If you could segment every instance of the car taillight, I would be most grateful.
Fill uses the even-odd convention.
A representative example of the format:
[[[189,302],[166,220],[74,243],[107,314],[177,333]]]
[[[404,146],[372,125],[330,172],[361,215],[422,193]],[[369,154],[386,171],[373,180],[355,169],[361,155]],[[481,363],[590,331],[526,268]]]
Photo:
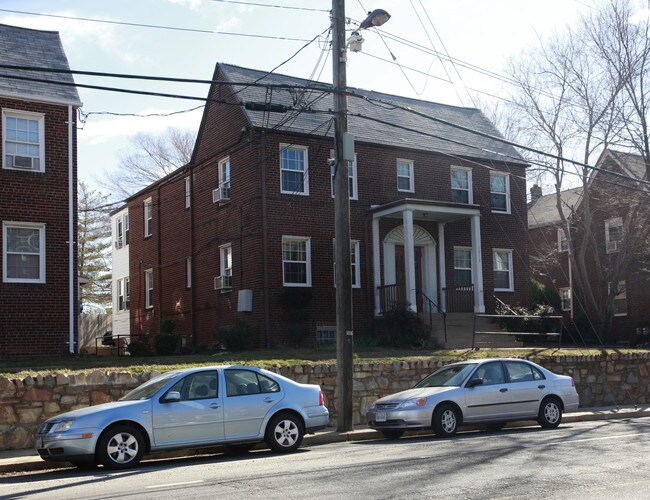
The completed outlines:
[[[324,399],[323,392],[321,391],[319,391],[319,404],[320,406],[324,406]]]

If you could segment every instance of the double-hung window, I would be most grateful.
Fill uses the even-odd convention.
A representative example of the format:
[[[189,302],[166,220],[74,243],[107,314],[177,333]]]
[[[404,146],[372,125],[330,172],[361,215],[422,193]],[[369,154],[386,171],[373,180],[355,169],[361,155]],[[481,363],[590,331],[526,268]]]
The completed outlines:
[[[353,288],[360,288],[360,250],[359,252],[360,244],[358,240],[352,240],[350,246],[351,279],[351,284]],[[334,283],[336,287],[336,261],[334,258]],[[336,253],[336,242],[337,241],[333,240],[334,252],[334,256]]]
[[[130,306],[130,285],[129,278],[125,276],[125,278],[117,280],[117,310],[122,311],[129,310]]]
[[[232,244],[227,244],[220,247],[220,267],[223,284],[224,288],[232,288]]]
[[[503,213],[509,214],[511,212],[510,203],[510,198],[509,175],[501,172],[490,172],[491,205],[492,212]]]
[[[152,199],[148,197],[148,199],[144,201],[143,207],[144,215],[144,237],[148,237],[152,235],[153,211],[152,203]]]
[[[614,295],[614,316],[627,316],[627,304],[626,285],[626,281],[618,281],[617,289],[613,291]],[[608,283],[608,291],[611,292],[612,283]]]
[[[116,217],[115,238],[115,248],[120,249],[129,244],[129,217],[128,212]]]
[[[283,236],[282,242],[283,280],[283,286],[307,287],[311,286],[311,269],[310,246],[310,239],[306,237]]]
[[[559,293],[561,301],[561,306],[563,311],[571,311],[572,307],[571,300],[571,288],[560,288]]]
[[[414,192],[414,162],[411,160],[401,159],[397,159],[396,165],[397,177],[397,187],[398,191],[407,192]]]
[[[623,237],[623,222],[621,217],[618,217],[605,221],[605,231],[606,249],[606,253],[611,253],[618,252],[621,248]]]
[[[153,269],[149,269],[144,271],[145,279],[145,308],[149,309],[153,307]]]
[[[191,204],[191,179],[189,176],[185,177],[185,208],[190,208]]]
[[[356,154],[354,162],[347,162],[348,164],[349,193],[349,197],[352,201],[358,199],[357,186],[357,179]],[[335,197],[335,178],[336,166],[334,162],[330,162],[331,182],[331,191],[332,197]],[[330,153],[330,157],[333,158],[334,157],[334,153],[333,149]]]
[[[471,248],[463,247],[454,247],[454,286],[468,286],[472,285],[472,271]]]
[[[3,149],[3,168],[33,171],[38,172],[44,172],[45,168],[44,121],[44,114],[9,110],[2,110]]]
[[[3,227],[3,281],[18,283],[45,283],[45,224],[4,222]]]
[[[192,287],[192,258],[193,257],[189,256],[186,259],[186,288],[189,288],[188,289]]]
[[[472,170],[465,167],[451,167],[451,201],[456,203],[473,204],[472,187]]]
[[[561,227],[557,229],[557,244],[558,252],[567,252],[569,248],[568,240],[567,240],[564,229]]]
[[[226,157],[219,162],[218,167],[220,198],[222,200],[230,200],[230,158]]]
[[[494,291],[514,291],[513,270],[513,263],[512,250],[498,249],[493,249]]]
[[[307,147],[284,144],[280,144],[280,164],[281,186],[281,193],[287,194],[304,195],[309,195],[308,155],[308,151]]]

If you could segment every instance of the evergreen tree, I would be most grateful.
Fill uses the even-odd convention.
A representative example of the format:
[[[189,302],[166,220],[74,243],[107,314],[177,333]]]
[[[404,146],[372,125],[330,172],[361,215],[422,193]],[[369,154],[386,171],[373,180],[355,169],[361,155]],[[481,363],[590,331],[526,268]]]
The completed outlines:
[[[90,281],[81,287],[81,303],[85,306],[91,306],[103,308],[110,307],[111,303],[111,268],[110,264],[111,234],[111,227],[109,210],[106,206],[108,196],[98,191],[90,189],[86,183],[80,180],[78,196],[78,242],[77,246],[78,256],[79,275]]]

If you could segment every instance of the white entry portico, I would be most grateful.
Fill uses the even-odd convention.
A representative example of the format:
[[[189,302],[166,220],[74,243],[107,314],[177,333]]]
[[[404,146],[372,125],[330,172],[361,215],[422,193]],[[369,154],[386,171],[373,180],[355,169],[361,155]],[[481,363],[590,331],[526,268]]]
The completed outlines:
[[[445,224],[464,219],[470,219],[471,243],[472,277],[474,300],[474,312],[485,312],[483,292],[483,279],[481,249],[480,212],[478,207],[451,203],[437,203],[424,200],[407,199],[385,205],[372,207],[373,268],[375,295],[375,316],[381,313],[380,292],[383,277],[383,285],[396,285],[398,275],[404,282],[406,303],[411,310],[418,312],[418,291],[422,292],[444,311],[446,311],[445,294],[438,291],[447,288],[446,278],[445,245]],[[380,238],[380,222],[382,218],[402,219],[402,224],[389,232],[382,242]],[[438,227],[438,239],[437,243],[430,233],[417,223],[418,221],[435,222]],[[403,247],[403,258],[396,259],[396,248],[401,254]],[[403,261],[404,270],[395,269]],[[383,274],[382,269],[381,252],[383,248]]]

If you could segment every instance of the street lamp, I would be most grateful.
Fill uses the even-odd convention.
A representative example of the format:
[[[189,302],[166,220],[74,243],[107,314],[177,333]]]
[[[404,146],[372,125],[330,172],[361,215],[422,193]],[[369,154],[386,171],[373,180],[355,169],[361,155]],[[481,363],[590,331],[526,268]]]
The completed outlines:
[[[354,161],[354,152],[353,137],[348,133],[347,112],[347,98],[344,92],[347,88],[346,73],[345,0],[332,0],[333,66],[335,141],[334,179],[335,191],[335,213],[336,313],[338,418],[337,431],[342,432],[352,431],[353,427],[352,383],[353,379],[353,352],[351,254],[349,191],[349,176],[348,161]],[[359,29],[383,25],[391,16],[383,9],[376,9],[368,14]],[[363,39],[356,30],[348,41],[353,51],[360,50]]]

